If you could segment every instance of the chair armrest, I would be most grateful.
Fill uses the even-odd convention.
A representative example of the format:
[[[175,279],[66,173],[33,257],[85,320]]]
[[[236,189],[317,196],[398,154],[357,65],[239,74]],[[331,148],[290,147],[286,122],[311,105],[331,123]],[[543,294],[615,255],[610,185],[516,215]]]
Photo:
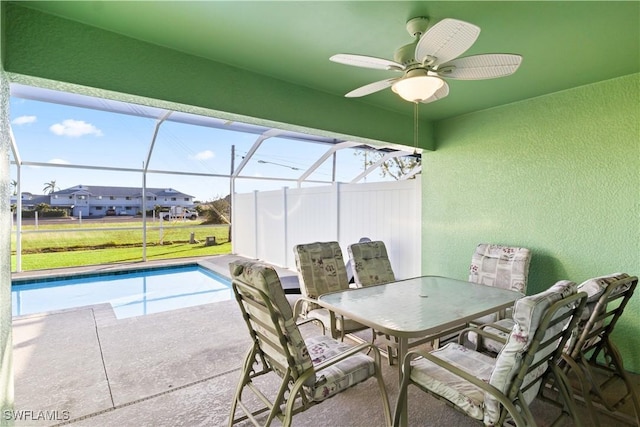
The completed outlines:
[[[348,350],[322,362],[319,364],[314,366],[314,369],[317,371],[324,369],[341,361],[357,353],[367,350],[373,353],[375,362],[379,365],[380,361],[380,356],[379,349],[374,345],[370,343],[365,343],[352,347]]]
[[[314,318],[309,318],[296,322],[296,325],[299,326],[309,323],[315,323],[320,325],[322,329],[322,335],[326,335],[326,328],[324,324],[319,320]]]
[[[294,318],[298,318],[301,314],[302,308],[302,303],[306,301],[315,304],[317,304],[317,300],[310,298],[306,296],[300,296],[295,302],[293,308],[293,314]]]
[[[517,426],[525,426],[526,422],[512,401],[507,398],[501,391],[494,386],[445,361],[423,350],[414,350],[407,353],[403,361],[402,368],[402,383],[404,383],[405,379],[410,377],[411,371],[411,360],[416,357],[421,357],[427,360],[457,376],[471,383],[497,399],[505,408],[512,417]]]
[[[511,331],[511,329],[507,328],[496,323],[487,323],[489,324],[484,324],[478,327],[480,329],[484,331],[484,330],[486,327],[490,327],[498,330],[505,333],[509,334]]]
[[[489,324],[485,324],[479,327],[469,327],[462,330],[459,335],[458,340],[458,344],[463,345],[467,347],[464,343],[472,341],[467,339],[465,342],[465,338],[470,332],[476,333],[478,337],[476,344],[476,346],[473,350],[477,351],[479,347],[482,348],[482,338],[488,338],[494,340],[502,344],[506,344],[506,339],[500,336],[491,333],[484,330],[484,327],[489,326],[504,332],[509,333],[509,330],[499,325]]]

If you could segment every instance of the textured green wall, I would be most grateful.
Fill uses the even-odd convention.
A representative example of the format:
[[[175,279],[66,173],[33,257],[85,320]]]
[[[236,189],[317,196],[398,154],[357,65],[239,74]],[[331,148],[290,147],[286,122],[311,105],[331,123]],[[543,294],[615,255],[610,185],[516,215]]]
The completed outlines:
[[[0,31],[0,426],[10,426],[14,424],[12,420],[4,416],[5,412],[13,410],[14,398],[12,322],[11,297],[10,245],[11,231],[11,219],[9,202],[10,198],[9,169],[9,160],[10,144],[8,103],[9,99],[9,83],[3,70],[4,56],[4,37]],[[0,1],[0,29],[4,24],[4,4]]]
[[[472,252],[478,243],[483,242],[525,246],[533,251],[528,294],[545,290],[558,280],[569,279],[579,283],[591,277],[620,271],[640,276],[640,73],[440,122],[435,127],[437,151],[423,155],[423,273],[465,278]],[[637,291],[616,329],[616,341],[622,351],[627,369],[640,373],[640,291]]]

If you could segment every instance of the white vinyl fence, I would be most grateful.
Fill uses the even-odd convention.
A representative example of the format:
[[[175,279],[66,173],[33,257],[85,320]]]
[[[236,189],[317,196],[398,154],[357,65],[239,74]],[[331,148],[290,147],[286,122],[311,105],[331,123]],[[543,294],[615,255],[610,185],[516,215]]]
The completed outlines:
[[[233,252],[238,255],[259,259],[278,266],[295,269],[293,245],[318,241],[339,241],[346,263],[348,259],[347,246],[363,237],[385,242],[394,271],[398,279],[418,276],[421,272],[421,180],[419,175],[414,179],[402,181],[356,184],[335,184],[328,186],[277,190],[234,195],[232,204],[233,216]]]

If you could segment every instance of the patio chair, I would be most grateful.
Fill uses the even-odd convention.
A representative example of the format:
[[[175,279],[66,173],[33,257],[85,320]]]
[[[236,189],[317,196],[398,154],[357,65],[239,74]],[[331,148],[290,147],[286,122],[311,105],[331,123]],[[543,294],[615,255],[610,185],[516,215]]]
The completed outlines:
[[[259,415],[265,413],[264,425],[268,427],[276,417],[285,426],[291,425],[293,415],[302,412],[348,388],[373,377],[377,379],[382,399],[385,425],[390,425],[391,421],[389,403],[380,367],[380,355],[377,349],[370,344],[352,346],[323,335],[303,339],[276,272],[272,267],[254,261],[235,261],[230,264],[233,290],[252,338],[252,344],[243,364],[240,380],[234,396],[229,419],[229,426],[248,419],[255,425],[259,425]],[[273,374],[282,380],[274,398],[270,400],[263,390],[270,387],[259,387],[263,382],[256,379],[266,374]],[[243,400],[244,390],[250,390],[249,399]],[[372,352],[373,358],[363,354],[363,349]]]
[[[294,314],[303,318],[313,318],[322,322],[331,332],[332,337],[344,339],[345,334],[364,330],[369,328],[353,320],[334,315],[316,303],[317,297],[325,293],[349,289],[345,265],[340,246],[336,241],[320,242],[294,245],[295,261],[299,276],[300,288],[302,296],[296,302],[294,309]]]
[[[536,425],[528,405],[537,396],[544,378],[551,375],[558,385],[564,410],[573,418],[577,426],[581,425],[570,388],[566,386],[566,377],[558,365],[564,345],[568,340],[586,302],[586,292],[577,293],[576,283],[568,281],[560,281],[546,291],[516,301],[513,313],[515,324],[502,351],[494,358],[467,348],[460,344],[467,330],[463,331],[458,343],[450,343],[432,352],[410,351],[403,361],[402,380],[394,418],[394,425],[398,425],[401,416],[407,416],[399,411],[406,401],[408,385],[412,384],[433,396],[444,401],[472,418],[491,426],[502,425],[508,417],[518,426]],[[477,334],[485,333],[475,328]]]
[[[356,287],[354,280],[354,272],[353,261],[351,257],[350,256],[345,266],[347,272],[348,282],[349,284],[352,288]],[[371,242],[371,239],[367,237],[363,237],[361,238],[360,238],[358,243],[369,242]]]
[[[468,279],[470,282],[512,290],[519,292],[525,295],[527,288],[529,267],[531,258],[531,252],[527,248],[487,244],[478,244],[472,257]],[[473,322],[479,324],[492,322],[499,319],[497,313],[481,317]]]
[[[578,290],[587,293],[588,298],[586,307],[576,329],[572,342],[567,347],[561,363],[567,376],[575,375],[578,380],[574,391],[579,399],[584,401],[589,411],[591,419],[596,426],[600,425],[596,409],[619,420],[640,427],[640,402],[633,385],[624,368],[623,361],[617,348],[611,339],[611,335],[627,304],[631,298],[638,283],[638,278],[622,273],[614,274],[590,279],[579,285]],[[620,411],[620,407],[630,400],[636,418]],[[549,400],[553,402],[553,396],[549,396]]]
[[[527,248],[487,244],[479,244],[475,250],[471,261],[468,280],[475,283],[512,290],[519,292],[524,296],[526,294],[531,253]],[[505,338],[514,325],[510,315],[511,308],[502,313],[493,313],[474,320],[471,324],[480,325],[498,322],[499,329],[494,329],[492,333],[500,333]],[[486,340],[485,345],[497,353],[502,346],[500,342]],[[467,338],[476,345],[477,336],[473,333],[469,333]],[[441,340],[451,340],[451,335]]]
[[[362,287],[388,283],[395,281],[395,277],[388,255],[384,241],[369,241],[356,243],[349,245],[347,249],[349,256],[349,261],[353,268],[354,282],[357,287]]]

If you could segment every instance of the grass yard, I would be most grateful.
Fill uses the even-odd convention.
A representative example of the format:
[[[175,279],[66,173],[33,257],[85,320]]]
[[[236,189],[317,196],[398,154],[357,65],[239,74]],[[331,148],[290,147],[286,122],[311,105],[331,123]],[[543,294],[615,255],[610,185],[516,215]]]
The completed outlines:
[[[35,225],[22,225],[22,271],[78,266],[141,261],[143,256],[142,247],[143,238],[142,221],[129,221],[122,223],[87,221],[83,224],[64,222],[40,224],[36,229]],[[225,254],[231,252],[231,244],[228,240],[228,225],[204,225],[197,221],[179,222],[165,222],[160,230],[157,223],[148,223],[146,255],[147,260],[178,258]],[[12,236],[12,271],[16,269],[16,235],[15,230]],[[207,236],[214,236],[218,244],[213,246],[204,245]],[[196,243],[190,243],[192,232]]]

